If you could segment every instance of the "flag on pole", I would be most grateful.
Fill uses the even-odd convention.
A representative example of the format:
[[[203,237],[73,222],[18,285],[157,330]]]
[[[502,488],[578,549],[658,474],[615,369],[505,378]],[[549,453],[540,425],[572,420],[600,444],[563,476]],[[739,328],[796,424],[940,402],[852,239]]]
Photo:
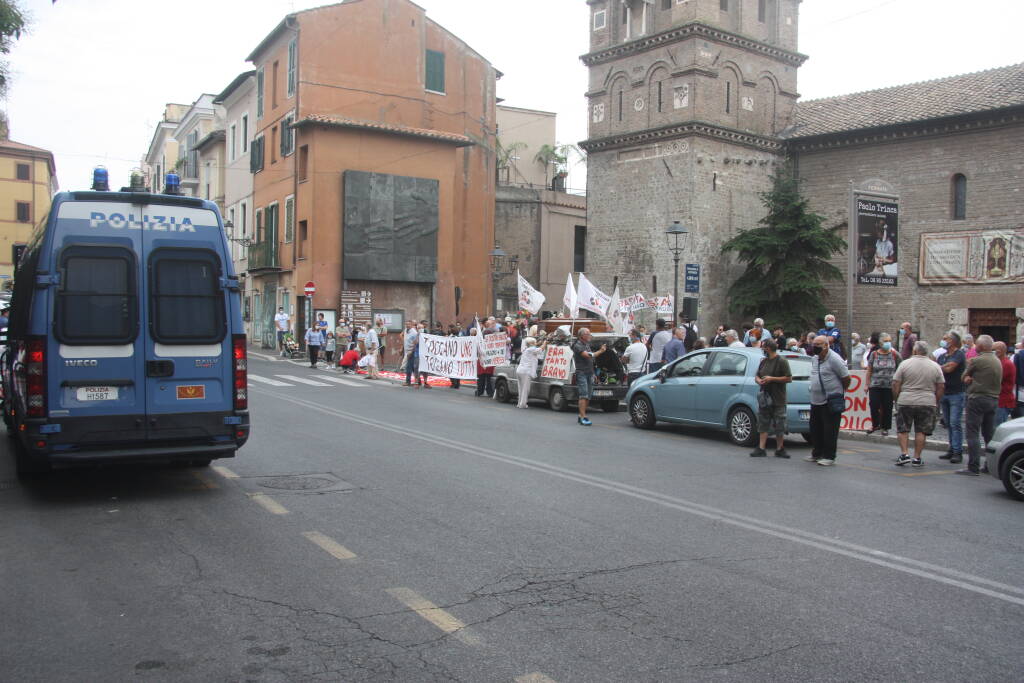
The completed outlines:
[[[576,318],[579,313],[578,299],[576,290],[570,273],[567,277],[567,282],[564,296],[563,297],[563,303],[567,310],[570,318]]]
[[[528,311],[532,314],[537,314],[540,310],[545,300],[545,296],[531,286],[527,280],[517,271],[519,308]]]
[[[599,290],[581,273],[579,277],[578,304],[579,308],[585,309],[593,312],[603,317],[607,315],[610,297]]]
[[[619,287],[616,286],[611,297],[606,317],[612,329],[615,334],[626,335],[626,316],[630,314],[623,306],[620,298]]]

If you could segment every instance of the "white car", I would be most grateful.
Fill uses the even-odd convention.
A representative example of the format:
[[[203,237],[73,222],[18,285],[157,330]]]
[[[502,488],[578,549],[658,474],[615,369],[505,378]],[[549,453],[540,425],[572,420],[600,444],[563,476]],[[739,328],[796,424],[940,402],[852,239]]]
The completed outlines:
[[[1017,418],[1005,422],[997,427],[992,439],[987,446],[987,467],[990,474],[1000,480],[1009,494],[1016,499],[1024,501],[1024,418]]]

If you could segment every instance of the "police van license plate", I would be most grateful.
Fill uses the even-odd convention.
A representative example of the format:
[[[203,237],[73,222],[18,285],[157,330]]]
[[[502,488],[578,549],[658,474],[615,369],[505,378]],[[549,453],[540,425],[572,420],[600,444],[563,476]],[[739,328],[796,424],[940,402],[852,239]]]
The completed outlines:
[[[86,387],[77,387],[77,400],[82,401],[103,401],[116,400],[118,397],[118,387],[114,386],[90,386]]]
[[[593,392],[595,397],[608,397],[612,396],[612,391],[608,390],[596,390]]]

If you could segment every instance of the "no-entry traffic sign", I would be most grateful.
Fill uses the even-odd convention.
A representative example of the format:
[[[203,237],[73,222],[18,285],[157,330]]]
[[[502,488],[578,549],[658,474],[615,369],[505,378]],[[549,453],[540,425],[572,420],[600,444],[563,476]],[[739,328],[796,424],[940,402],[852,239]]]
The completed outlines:
[[[304,289],[306,296],[311,296],[315,294],[316,288],[314,281],[310,281],[305,284]]]

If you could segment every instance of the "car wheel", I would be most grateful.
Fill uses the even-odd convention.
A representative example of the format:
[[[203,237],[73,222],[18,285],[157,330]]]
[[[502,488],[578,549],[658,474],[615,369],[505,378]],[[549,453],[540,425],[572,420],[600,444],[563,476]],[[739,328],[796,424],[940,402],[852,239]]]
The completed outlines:
[[[507,381],[501,378],[497,383],[495,389],[496,400],[502,403],[507,403],[511,399],[511,395],[509,389]]]
[[[1006,490],[1012,497],[1018,500],[1024,500],[1024,450],[1018,450],[1008,456],[1002,466],[1002,474],[1001,479]]]
[[[603,411],[608,412],[618,412],[619,408],[619,402],[616,400],[607,400],[601,402],[601,407]]]
[[[650,429],[654,427],[656,423],[656,417],[650,399],[644,395],[640,394],[633,397],[629,405],[629,414],[632,424],[637,427],[643,429]]]
[[[569,405],[562,389],[556,387],[551,390],[549,394],[549,404],[552,409],[559,412],[564,412],[569,409]]]
[[[739,406],[732,411],[729,415],[728,422],[728,431],[730,439],[737,445],[742,446],[754,446],[758,436],[756,429],[756,424],[753,412],[748,408],[744,406]]]

